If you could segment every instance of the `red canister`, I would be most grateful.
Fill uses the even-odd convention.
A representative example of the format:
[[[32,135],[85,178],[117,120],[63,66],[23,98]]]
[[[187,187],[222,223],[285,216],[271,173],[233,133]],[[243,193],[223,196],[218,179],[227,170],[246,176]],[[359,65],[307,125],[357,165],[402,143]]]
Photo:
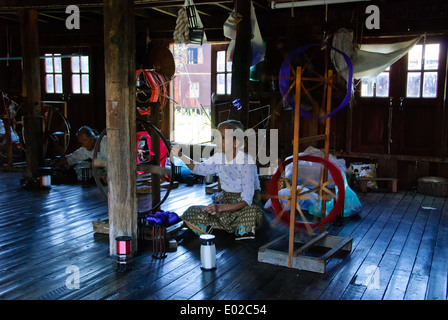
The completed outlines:
[[[117,262],[117,271],[123,272],[124,271],[130,270],[132,267],[132,242],[133,238],[130,236],[117,236],[116,239]]]

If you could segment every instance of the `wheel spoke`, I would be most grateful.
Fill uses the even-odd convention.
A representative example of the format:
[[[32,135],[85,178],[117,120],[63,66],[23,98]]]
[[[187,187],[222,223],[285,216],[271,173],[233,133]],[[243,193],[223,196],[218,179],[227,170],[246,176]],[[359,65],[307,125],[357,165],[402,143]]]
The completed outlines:
[[[308,232],[312,232],[312,229],[308,221],[302,211],[300,206],[298,202],[297,201],[297,206],[296,208],[298,211],[301,217],[306,229],[307,229]]]
[[[286,209],[290,206],[291,200],[288,200],[287,203],[283,207],[279,214],[277,214],[275,218],[271,223],[272,226],[276,226],[279,222],[281,219],[283,215],[286,211]]]

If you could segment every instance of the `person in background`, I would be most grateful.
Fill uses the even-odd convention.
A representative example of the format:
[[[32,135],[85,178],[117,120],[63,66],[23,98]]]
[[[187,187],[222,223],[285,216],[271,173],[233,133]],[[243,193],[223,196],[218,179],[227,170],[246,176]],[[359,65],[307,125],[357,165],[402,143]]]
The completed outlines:
[[[23,159],[24,157],[24,151],[21,145],[20,146],[20,141],[18,135],[13,130],[11,126],[11,135],[12,151],[13,159]],[[0,159],[2,158],[6,158],[7,151],[6,148],[6,130],[4,126],[4,123],[2,119],[0,119]]]
[[[95,145],[98,139],[98,135],[88,126],[82,126],[76,134],[77,141],[82,146],[76,150],[72,153],[65,156],[56,161],[53,165],[53,167],[62,167],[67,169],[72,168],[76,171],[77,180],[82,181],[82,167],[91,167],[93,158]],[[100,147],[96,159],[107,160],[107,138],[108,137],[104,136],[101,141]],[[89,170],[89,180],[92,176],[92,170]]]

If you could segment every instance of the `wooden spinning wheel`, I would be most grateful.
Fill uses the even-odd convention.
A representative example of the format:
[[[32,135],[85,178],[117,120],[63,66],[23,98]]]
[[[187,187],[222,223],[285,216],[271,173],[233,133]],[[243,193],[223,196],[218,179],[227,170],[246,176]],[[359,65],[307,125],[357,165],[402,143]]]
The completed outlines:
[[[143,185],[151,186],[151,179],[169,178],[169,182],[164,189],[163,197],[159,199],[153,194],[154,190],[147,192],[138,193],[137,199],[139,216],[143,216],[149,213],[156,212],[169,196],[170,192],[174,187],[174,172],[175,168],[173,164],[174,160],[171,154],[171,145],[161,132],[161,131],[148,121],[137,119],[136,130],[137,128],[137,152],[136,165],[137,185]],[[108,182],[103,178],[107,176],[107,160],[98,158],[102,140],[107,139],[106,130],[105,128],[100,135],[95,145],[93,159],[93,174],[96,184],[104,198],[107,199],[108,195]],[[151,141],[154,142],[157,138],[160,142],[160,158],[156,160],[156,155],[151,148]],[[144,141],[145,145],[140,147],[138,141]]]
[[[291,159],[282,163],[272,178],[269,188],[269,193],[276,216],[276,220],[289,225],[288,255],[271,249],[271,245],[281,240],[276,240],[259,249],[259,261],[283,265],[319,272],[325,272],[326,261],[335,253],[340,250],[351,250],[351,239],[346,239],[330,236],[324,230],[325,224],[333,220],[338,213],[343,209],[345,194],[343,178],[339,169],[328,160],[329,153],[330,119],[331,115],[343,108],[350,101],[351,91],[351,63],[349,58],[337,49],[331,48],[344,56],[349,70],[349,79],[346,97],[335,110],[331,111],[332,91],[334,87],[335,75],[332,70],[328,70],[328,63],[326,58],[321,66],[324,70],[323,75],[318,72],[316,68],[312,68],[312,57],[303,63],[303,69],[300,65],[294,69],[292,63],[294,57],[312,47],[321,45],[309,45],[294,50],[283,63],[279,75],[279,87],[285,101],[294,111],[294,124],[293,155]],[[308,155],[299,157],[299,143],[300,115],[325,121],[325,134],[312,137],[303,138],[307,141],[325,140],[324,158]],[[315,186],[311,190],[304,192],[304,186],[298,186],[298,160],[321,163],[324,167],[317,182],[307,177],[306,182],[310,182]],[[321,214],[320,221],[309,221],[299,205],[298,200],[308,199],[315,190],[318,195],[317,199],[321,204]],[[329,253],[316,259],[300,256],[307,250],[316,244],[325,240],[331,242]],[[284,173],[284,167],[292,161],[292,183],[286,182],[289,195],[278,195],[278,183],[280,178]],[[295,231],[307,230],[311,235],[318,226],[321,234],[310,240],[297,250],[295,250]],[[307,100],[312,105],[313,113],[308,112],[302,108],[301,99],[302,89]],[[327,216],[326,212],[327,193],[335,199],[334,206]],[[338,189],[337,193],[330,191],[328,186],[332,181],[328,179],[328,170]],[[311,93],[319,88],[323,89],[316,93],[321,96],[321,104]],[[282,206],[279,200],[286,200],[286,204]],[[312,82],[312,86],[306,86],[307,82]],[[296,210],[298,213],[299,219],[296,219]],[[296,88],[292,96],[293,89]]]
[[[319,203],[321,202],[323,193],[333,198],[335,202],[331,211],[320,219],[320,221],[316,221],[316,216],[310,218],[307,214],[303,212],[299,204],[295,206],[300,215],[300,219],[296,219],[294,227],[295,231],[300,231],[304,230],[311,231],[319,227],[332,221],[343,208],[345,194],[343,177],[339,169],[331,162],[319,157],[308,155],[298,156],[298,161],[304,161],[322,164],[325,168],[329,170],[333,180],[322,181],[323,175],[321,174],[318,182],[311,178],[306,178],[304,182],[297,188],[296,195],[296,201],[311,199],[315,199]],[[285,172],[284,168],[294,160],[291,158],[282,163],[279,168],[272,177],[268,190],[272,205],[277,215],[275,221],[280,221],[289,224],[291,214],[289,209],[291,205],[293,191],[291,184],[285,176]],[[286,185],[287,194],[279,195],[278,191],[280,182]],[[327,187],[334,181],[338,191],[335,193]],[[305,186],[309,184],[314,185],[314,188],[307,189]],[[283,200],[287,201],[285,205],[282,204]]]
[[[297,83],[296,70],[295,65],[301,65],[300,78],[300,90],[304,95],[299,99],[300,111],[300,115],[309,118],[324,120],[339,111],[347,105],[351,99],[351,95],[353,68],[350,58],[343,52],[337,49],[327,45],[315,44],[310,44],[298,48],[289,53],[287,57],[282,64],[279,73],[279,89],[289,109],[294,109],[297,104],[295,100],[295,94],[293,90]],[[339,73],[329,69],[330,68],[329,55],[330,51],[342,56],[346,64],[346,68],[341,72],[348,72],[347,90],[343,99],[337,108],[332,111],[326,107],[331,99],[331,90],[343,91],[338,84],[340,77]]]

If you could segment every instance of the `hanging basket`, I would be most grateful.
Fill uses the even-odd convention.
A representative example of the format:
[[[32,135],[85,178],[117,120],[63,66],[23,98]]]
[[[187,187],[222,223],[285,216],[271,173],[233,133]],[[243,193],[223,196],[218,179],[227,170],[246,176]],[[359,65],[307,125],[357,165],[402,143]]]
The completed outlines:
[[[190,43],[202,45],[205,41],[206,37],[205,36],[205,32],[202,24],[200,20],[199,15],[194,4],[193,5],[193,1],[189,1],[189,4],[185,6],[189,24],[189,33]]]

